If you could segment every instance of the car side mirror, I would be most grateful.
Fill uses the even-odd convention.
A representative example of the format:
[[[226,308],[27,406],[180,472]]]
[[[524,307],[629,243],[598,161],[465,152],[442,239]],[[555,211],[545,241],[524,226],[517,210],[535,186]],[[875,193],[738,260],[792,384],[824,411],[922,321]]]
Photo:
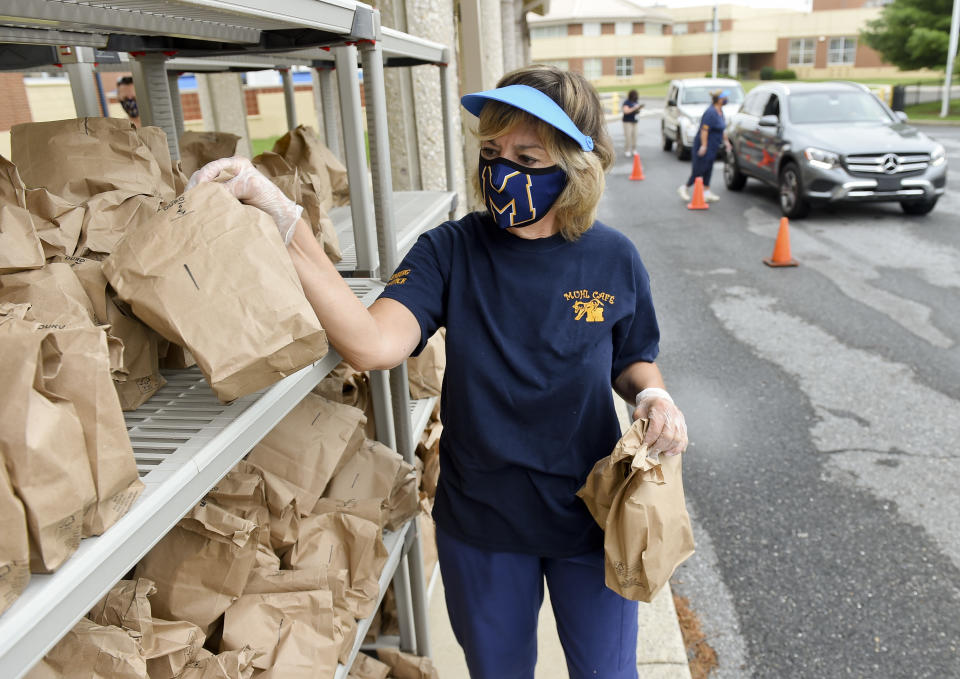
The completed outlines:
[[[758,120],[758,125],[762,127],[774,127],[774,128],[779,126],[779,118],[775,115],[770,114],[768,115],[764,115]]]
[[[667,103],[668,106],[676,106],[676,100],[674,99],[669,99]]]
[[[903,111],[896,111],[894,112],[897,118],[900,122],[906,122],[908,119],[908,115]]]

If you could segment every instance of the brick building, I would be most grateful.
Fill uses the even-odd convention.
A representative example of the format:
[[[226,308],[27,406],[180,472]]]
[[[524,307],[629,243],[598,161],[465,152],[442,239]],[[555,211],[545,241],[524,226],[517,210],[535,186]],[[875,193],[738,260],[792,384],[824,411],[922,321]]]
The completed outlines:
[[[655,82],[677,77],[700,77],[711,71],[713,46],[713,5],[677,8],[643,6],[631,0],[551,0],[548,12],[542,16],[528,15],[533,60],[552,63],[583,73],[597,85]],[[718,72],[755,79],[764,66],[794,70],[800,79],[841,79],[878,78],[908,75],[883,62],[879,55],[859,40],[859,32],[881,12],[882,0],[814,0],[811,11],[751,7],[734,4],[720,4],[718,10]]]

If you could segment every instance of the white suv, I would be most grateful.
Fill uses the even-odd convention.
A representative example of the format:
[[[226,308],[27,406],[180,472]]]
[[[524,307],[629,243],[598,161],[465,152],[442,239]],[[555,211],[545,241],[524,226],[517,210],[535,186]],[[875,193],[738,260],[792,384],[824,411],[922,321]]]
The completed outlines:
[[[679,160],[688,160],[700,118],[706,109],[712,102],[710,93],[716,90],[726,90],[731,94],[728,103],[723,109],[725,118],[729,121],[730,117],[740,109],[744,98],[744,93],[741,85],[737,80],[718,78],[677,79],[670,82],[662,116],[661,129],[662,149],[669,152],[673,147]]]

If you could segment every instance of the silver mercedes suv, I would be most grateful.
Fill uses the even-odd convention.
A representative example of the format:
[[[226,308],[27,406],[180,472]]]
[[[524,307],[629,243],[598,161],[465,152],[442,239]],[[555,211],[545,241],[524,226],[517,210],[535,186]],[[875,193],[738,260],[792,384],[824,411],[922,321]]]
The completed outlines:
[[[947,167],[944,147],[907,123],[905,114],[893,112],[864,86],[848,82],[823,83],[766,83],[749,92],[740,111],[731,120],[727,131],[734,151],[723,167],[726,188],[739,192],[749,176],[779,188],[780,210],[790,218],[805,217],[811,205],[855,201],[898,201],[905,213],[917,216],[929,213],[945,190]]]

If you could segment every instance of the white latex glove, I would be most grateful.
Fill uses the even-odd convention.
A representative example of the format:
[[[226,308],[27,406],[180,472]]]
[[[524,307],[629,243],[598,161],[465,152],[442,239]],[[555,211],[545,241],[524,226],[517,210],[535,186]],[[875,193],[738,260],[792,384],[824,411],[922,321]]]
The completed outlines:
[[[637,395],[634,419],[646,418],[649,422],[644,441],[648,446],[648,457],[655,457],[659,454],[674,455],[682,453],[687,448],[688,440],[685,419],[682,413],[675,405],[668,392],[659,388],[646,388]]]
[[[264,211],[274,220],[285,243],[288,245],[294,234],[296,225],[304,209],[285,196],[277,186],[253,166],[250,160],[241,155],[212,161],[193,173],[187,185],[187,190],[201,183],[213,180],[224,170],[235,175],[223,185],[240,201]]]

